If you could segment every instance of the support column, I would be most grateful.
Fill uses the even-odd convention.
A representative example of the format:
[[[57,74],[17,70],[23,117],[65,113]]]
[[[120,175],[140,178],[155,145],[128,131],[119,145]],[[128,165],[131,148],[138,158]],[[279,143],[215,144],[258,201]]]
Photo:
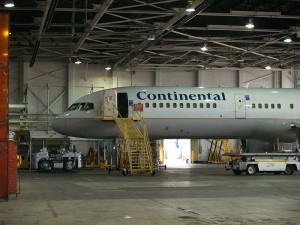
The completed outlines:
[[[155,86],[161,86],[161,72],[157,72],[156,70],[155,75]]]
[[[199,87],[203,87],[204,85],[204,78],[203,80],[204,74],[204,70],[198,70],[197,77],[197,86]]]
[[[238,87],[244,87],[245,85],[244,86],[244,81],[243,76],[244,78],[244,72],[242,70],[238,70],[237,78],[238,82],[236,83],[238,83]],[[246,86],[248,85],[247,83]]]
[[[74,77],[75,67],[74,69],[75,64],[73,63],[69,63],[68,66],[68,96],[67,109],[74,101]]]
[[[273,88],[281,88],[282,86],[282,76],[280,71],[274,71],[272,75],[274,76],[272,76],[273,80]]]
[[[1,78],[0,87],[0,199],[8,199],[9,191],[9,152],[8,131],[8,89],[9,67],[9,51],[8,47],[9,35],[9,14],[0,13],[0,80]]]

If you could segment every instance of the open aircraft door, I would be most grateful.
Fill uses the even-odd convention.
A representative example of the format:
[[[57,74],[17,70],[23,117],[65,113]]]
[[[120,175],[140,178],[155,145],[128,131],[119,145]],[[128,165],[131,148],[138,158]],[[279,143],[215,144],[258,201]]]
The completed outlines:
[[[128,110],[128,97],[127,93],[118,93],[117,96],[118,100],[117,98],[117,108],[119,113],[119,117],[126,118],[128,118],[129,113]]]
[[[234,96],[235,100],[235,118],[240,119],[245,119],[246,117],[246,107],[245,96],[242,94],[238,94]]]
[[[103,101],[102,110],[103,119],[106,120],[112,120],[116,117],[118,117],[117,108],[117,92],[114,90],[106,90],[103,97],[104,97]]]

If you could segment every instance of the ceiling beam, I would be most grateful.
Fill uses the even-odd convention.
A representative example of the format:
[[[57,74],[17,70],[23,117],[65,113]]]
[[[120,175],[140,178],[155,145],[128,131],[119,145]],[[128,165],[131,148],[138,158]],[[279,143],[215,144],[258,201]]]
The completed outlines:
[[[82,35],[80,39],[75,46],[72,51],[72,54],[76,53],[81,46],[89,35],[89,31],[93,30],[96,26],[107,10],[113,2],[115,0],[106,0],[101,6],[99,9],[99,10],[89,25],[89,27],[87,29],[88,32],[86,32]]]

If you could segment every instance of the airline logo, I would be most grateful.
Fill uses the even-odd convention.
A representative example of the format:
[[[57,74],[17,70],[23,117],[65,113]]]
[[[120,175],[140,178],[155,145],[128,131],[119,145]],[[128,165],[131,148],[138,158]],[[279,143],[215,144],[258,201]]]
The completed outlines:
[[[190,94],[178,93],[174,91],[175,92],[161,93],[149,93],[146,91],[141,91],[137,93],[137,98],[141,100],[148,100],[152,101],[159,100],[163,101],[166,100],[166,101],[173,100],[183,100],[181,101],[188,100],[195,101],[200,100],[204,101],[207,100],[222,101],[226,101],[226,97],[224,92],[216,93],[204,93]]]

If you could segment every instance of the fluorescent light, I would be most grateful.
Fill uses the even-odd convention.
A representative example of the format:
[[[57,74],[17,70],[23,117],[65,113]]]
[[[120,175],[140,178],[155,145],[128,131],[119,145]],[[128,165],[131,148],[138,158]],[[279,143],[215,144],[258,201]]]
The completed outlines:
[[[111,67],[110,66],[106,66],[105,69],[106,70],[111,70]]]
[[[148,40],[151,41],[155,40],[155,35],[154,34],[150,34],[148,37]]]
[[[264,69],[270,70],[271,68],[272,67],[268,65],[264,67],[266,68]]]
[[[15,6],[13,1],[11,0],[7,0],[6,2],[5,0],[4,6],[8,8],[14,7]]]
[[[245,26],[249,29],[255,28],[254,27],[254,25],[252,19],[249,19],[249,21]]]
[[[292,42],[292,40],[290,36],[286,36],[284,40],[284,42],[288,43]]]
[[[186,9],[186,12],[194,12],[195,10],[195,8],[193,6],[193,0],[188,0],[188,5]]]
[[[186,8],[186,12],[194,12],[195,10],[196,9],[192,6],[190,5]]]
[[[244,62],[244,60],[242,56],[241,56],[236,60],[239,62]]]
[[[199,48],[203,51],[207,51],[208,49],[206,44],[204,44],[203,47]]]
[[[78,59],[75,60],[77,61],[73,62],[78,65],[79,64],[81,64],[81,61]]]

